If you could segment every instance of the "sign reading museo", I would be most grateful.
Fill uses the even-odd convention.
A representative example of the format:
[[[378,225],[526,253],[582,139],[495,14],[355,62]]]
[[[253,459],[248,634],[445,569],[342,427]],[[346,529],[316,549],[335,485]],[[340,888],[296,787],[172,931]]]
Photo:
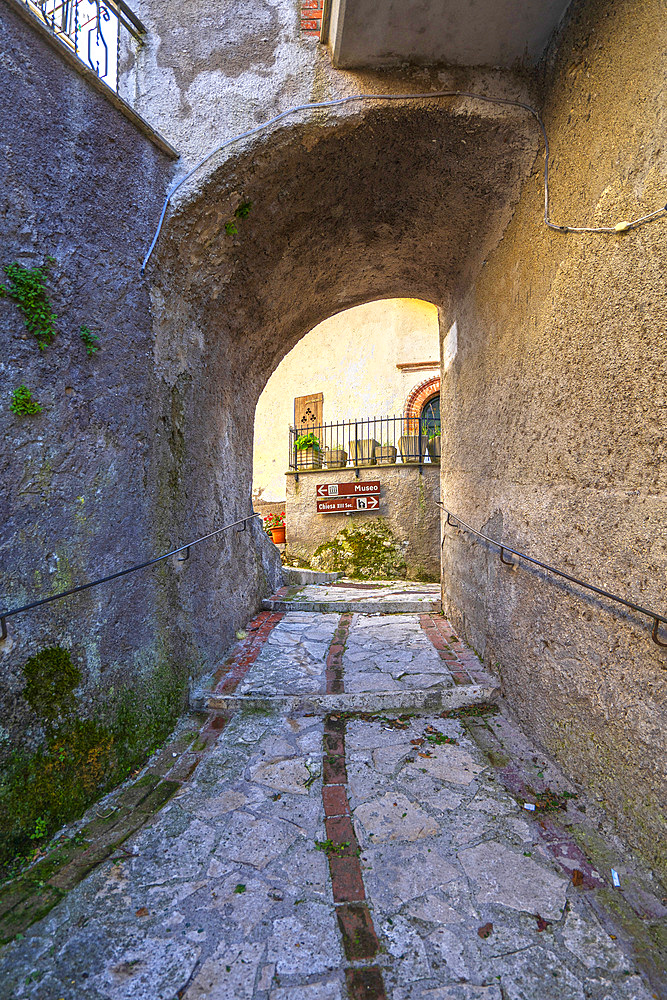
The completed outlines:
[[[347,513],[359,511],[366,511],[370,512],[379,510],[380,494],[380,481],[362,482],[358,481],[349,483],[327,484],[318,484],[317,489],[317,513]]]
[[[357,481],[355,482],[331,484],[319,484],[317,487],[317,497],[330,497],[349,496],[380,495],[380,481],[369,481],[365,482]]]

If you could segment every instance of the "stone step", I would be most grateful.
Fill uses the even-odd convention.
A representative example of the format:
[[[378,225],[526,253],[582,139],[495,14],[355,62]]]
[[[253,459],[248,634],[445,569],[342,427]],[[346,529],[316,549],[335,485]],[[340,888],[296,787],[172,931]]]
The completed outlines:
[[[371,599],[359,601],[336,601],[278,600],[266,599],[262,601],[262,608],[273,612],[283,613],[291,611],[306,612],[336,613],[357,612],[363,614],[399,614],[441,612],[441,605],[439,601],[412,600],[402,601],[375,601]]]
[[[340,579],[344,575],[340,572],[320,572],[313,570],[287,566],[283,566],[282,570],[285,581],[288,586],[320,585],[324,585],[332,583]]]
[[[259,692],[242,695],[230,695],[214,694],[207,697],[206,706],[211,711],[229,713],[241,710],[286,712],[296,715],[327,715],[331,713],[392,713],[409,711],[426,712],[449,710],[468,707],[474,705],[494,703],[500,696],[500,688],[490,685],[463,685],[457,686],[404,691],[383,691],[331,694],[308,693],[300,695],[272,695]]]
[[[291,611],[321,613],[334,613],[357,612],[363,614],[416,614],[441,611],[440,590],[439,585],[415,583],[411,581],[363,582],[342,579],[328,584],[304,584],[285,587],[262,602],[263,608],[273,612],[283,613]]]

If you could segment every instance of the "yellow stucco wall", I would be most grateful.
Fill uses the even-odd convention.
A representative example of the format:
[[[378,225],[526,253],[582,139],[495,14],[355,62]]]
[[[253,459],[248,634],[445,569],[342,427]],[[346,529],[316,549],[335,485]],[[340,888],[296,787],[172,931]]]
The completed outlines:
[[[425,379],[438,375],[439,343],[438,314],[435,305],[416,299],[389,299],[364,304],[331,317],[306,334],[274,371],[259,399],[255,414],[253,494],[267,500],[283,500],[285,496],[285,474],[288,446],[288,427],[293,421],[293,399],[297,396],[320,392],[324,394],[324,422],[380,415],[401,415],[410,391]],[[433,361],[437,367],[414,372],[400,371],[397,364]]]

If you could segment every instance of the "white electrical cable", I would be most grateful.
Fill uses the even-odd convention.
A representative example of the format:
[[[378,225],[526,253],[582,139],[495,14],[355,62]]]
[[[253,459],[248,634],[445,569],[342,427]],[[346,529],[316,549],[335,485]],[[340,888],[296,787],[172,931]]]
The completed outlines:
[[[140,272],[144,272],[159,237],[169,204],[176,191],[215,155],[232,144],[257,134],[294,113],[340,106],[355,101],[399,101],[462,97],[495,104],[517,107],[526,111],[534,117],[540,129],[545,144],[544,190],[544,222],[550,228],[563,233],[614,233],[625,232],[667,213],[667,206],[640,218],[621,222],[614,226],[604,227],[577,227],[552,223],[549,218],[549,143],[545,127],[539,112],[527,103],[458,90],[411,94],[359,94],[321,102],[303,104],[291,107],[264,123],[228,139],[214,148],[173,186],[166,196],[155,234],[142,264]]]

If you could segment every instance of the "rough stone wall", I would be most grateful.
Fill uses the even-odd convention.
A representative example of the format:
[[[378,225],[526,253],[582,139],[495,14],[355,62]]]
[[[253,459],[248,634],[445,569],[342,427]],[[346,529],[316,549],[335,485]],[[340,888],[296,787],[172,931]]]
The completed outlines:
[[[439,498],[439,469],[437,465],[424,465],[421,474],[417,466],[403,467],[399,464],[394,466],[360,468],[359,482],[380,481],[381,497],[377,515],[383,518],[396,540],[407,567],[407,579],[440,580],[440,524],[439,509],[435,503]],[[316,489],[318,484],[356,481],[353,470],[325,470],[315,472],[301,472],[297,483],[294,475],[287,475],[286,534],[288,560],[297,559],[310,563],[318,547],[334,538],[341,530],[357,526],[361,522],[372,519],[373,515],[318,514],[316,508]]]
[[[0,516],[3,526],[0,554],[2,607],[16,607],[143,560],[188,537],[188,512],[178,498],[177,462],[185,389],[173,391],[164,410],[154,369],[154,342],[149,291],[138,269],[173,169],[172,162],[101,94],[71,69],[61,55],[6,4],[2,7],[3,50],[0,89],[11,112],[5,116],[1,149],[3,182],[0,192],[1,266],[16,261],[31,268],[55,257],[47,287],[57,319],[57,339],[41,353],[11,298],[0,298],[3,383],[0,416],[4,444],[0,461]],[[123,689],[149,696],[155,668],[168,662],[184,680],[224,647],[256,603],[261,578],[267,591],[275,582],[275,561],[259,537],[260,552],[248,539],[262,534],[254,528],[218,546],[214,541],[203,562],[233,557],[245,566],[248,583],[207,648],[198,645],[193,615],[200,610],[186,589],[199,555],[194,551],[188,563],[148,570],[9,620],[9,638],[0,645],[2,756],[18,745],[27,750],[41,739],[40,723],[22,698],[25,660],[47,646],[59,645],[69,650],[83,678],[77,693],[78,715],[93,714]],[[25,383],[44,407],[38,416],[17,416],[8,410],[13,390]],[[99,336],[100,351],[89,358],[78,334],[82,323]]]
[[[667,471],[665,446],[667,367],[664,218],[626,235],[558,234],[542,225],[542,160],[539,156],[508,228],[469,291],[463,291],[453,311],[458,324],[458,349],[442,385],[443,442],[442,491],[446,504],[477,528],[592,583],[665,614]],[[512,570],[501,564],[497,553],[448,526],[444,548],[444,601],[457,626],[502,678],[504,688],[520,718],[571,773],[592,788],[629,838],[664,872],[665,802],[667,651],[651,643],[651,622],[525,566]],[[545,68],[545,121],[552,148],[551,213],[554,221],[576,225],[609,225],[663,206],[667,187],[665,61],[667,21],[662,0],[595,2],[576,4],[571,20]]]

